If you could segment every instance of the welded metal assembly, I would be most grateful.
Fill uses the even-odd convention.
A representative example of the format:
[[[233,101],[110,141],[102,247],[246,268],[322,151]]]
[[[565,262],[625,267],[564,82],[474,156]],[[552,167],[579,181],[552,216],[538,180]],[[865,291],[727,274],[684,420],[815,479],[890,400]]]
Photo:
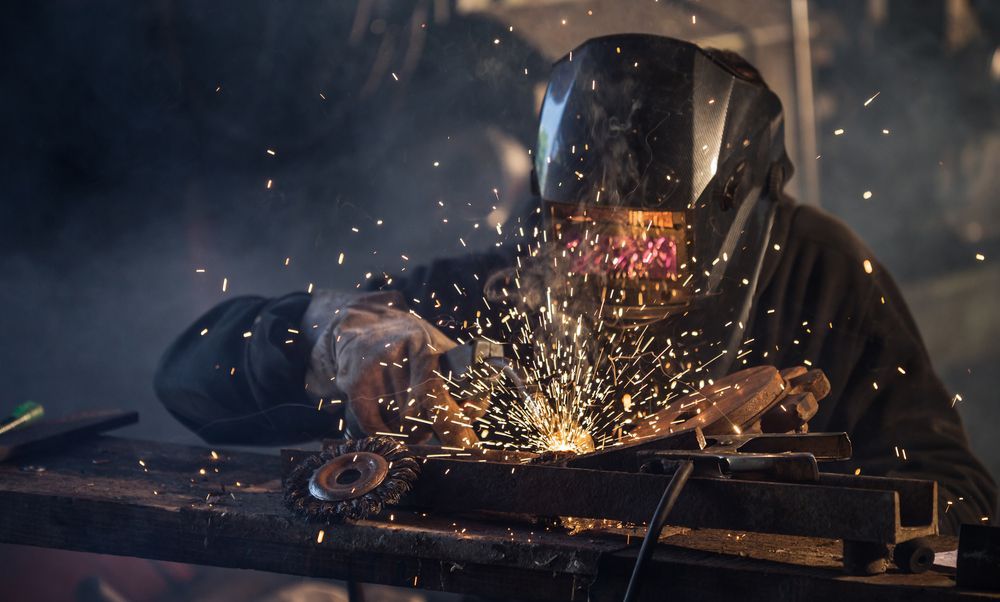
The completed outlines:
[[[631,438],[638,439],[658,437],[698,427],[704,434],[739,434],[745,432],[779,432],[804,431],[808,422],[818,410],[818,402],[830,392],[830,384],[821,370],[800,367],[779,371],[772,366],[760,366],[733,373],[697,391],[672,402],[669,406],[640,420],[631,432]]]
[[[693,466],[693,472],[667,521],[672,525],[839,539],[844,541],[845,571],[866,574],[885,570],[894,545],[937,533],[937,490],[935,482],[823,473],[819,464],[850,459],[852,447],[846,433],[806,433],[807,425],[830,386],[820,370],[795,369],[782,371],[766,366],[737,372],[679,400],[643,421],[621,444],[584,454],[541,454],[473,449],[457,451],[428,446],[407,446],[384,437],[344,442],[327,442],[328,451],[301,460],[304,452],[285,451],[289,467],[298,462],[285,482],[288,505],[311,520],[359,519],[379,513],[386,504],[439,512],[479,512],[604,519],[640,524],[649,519],[678,466]],[[701,411],[688,416],[684,413],[696,405]]]

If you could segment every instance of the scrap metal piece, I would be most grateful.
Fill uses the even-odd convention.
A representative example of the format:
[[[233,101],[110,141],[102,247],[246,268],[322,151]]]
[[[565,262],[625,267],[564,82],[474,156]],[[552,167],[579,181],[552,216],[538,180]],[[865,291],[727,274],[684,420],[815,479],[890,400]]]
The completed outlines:
[[[892,554],[893,563],[900,569],[908,573],[924,573],[934,565],[935,553],[928,538],[922,537],[908,541],[899,543],[894,546]]]
[[[786,396],[781,402],[762,416],[760,422],[762,432],[783,433],[801,431],[807,428],[808,421],[818,412],[819,406],[817,399],[810,391]]]
[[[780,433],[808,431],[808,422],[819,410],[819,401],[827,396],[831,389],[829,381],[822,370],[816,369],[807,370],[804,366],[781,370],[781,376],[785,381],[784,398],[761,417],[760,426],[762,431]]]
[[[699,390],[674,401],[667,407],[641,420],[632,431],[631,436],[637,439],[667,435],[671,433],[698,427],[707,435],[723,433],[740,433],[758,421],[763,414],[775,406],[785,397],[786,382],[774,366],[759,366],[730,374]]]
[[[830,393],[831,387],[830,383],[822,370],[818,369],[813,369],[802,371],[785,369],[780,373],[788,384],[788,394],[792,395],[807,392],[813,394],[816,399],[820,400],[824,398]]]
[[[387,437],[376,436],[358,440],[347,440],[334,448],[309,456],[290,471],[284,483],[286,507],[312,522],[330,523],[346,520],[359,520],[381,512],[384,506],[398,503],[401,497],[411,489],[419,474],[419,463],[404,444]]]

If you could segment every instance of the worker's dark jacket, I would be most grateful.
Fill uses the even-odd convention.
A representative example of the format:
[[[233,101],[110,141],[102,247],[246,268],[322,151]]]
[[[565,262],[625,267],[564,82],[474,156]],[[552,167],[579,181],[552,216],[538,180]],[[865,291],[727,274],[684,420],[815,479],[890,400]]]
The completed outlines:
[[[941,485],[942,527],[948,531],[961,522],[980,522],[982,516],[992,516],[996,504],[997,486],[970,450],[952,399],[935,373],[916,326],[893,280],[844,224],[813,207],[780,203],[749,331],[755,342],[750,365],[764,363],[785,367],[809,363],[827,373],[833,389],[810,424],[811,431],[847,431],[854,444],[854,459],[837,468],[863,474],[935,479]],[[166,352],[154,381],[157,394],[173,415],[210,442],[238,444],[276,444],[337,434],[340,415],[317,411],[304,394],[304,377],[309,349],[295,334],[311,296],[301,292],[278,298],[242,297],[223,302],[194,322]],[[445,330],[458,328],[480,308],[482,284],[490,272],[510,265],[511,257],[496,252],[441,260],[392,280],[391,288],[399,289],[419,313]],[[439,304],[429,298],[434,291]]]

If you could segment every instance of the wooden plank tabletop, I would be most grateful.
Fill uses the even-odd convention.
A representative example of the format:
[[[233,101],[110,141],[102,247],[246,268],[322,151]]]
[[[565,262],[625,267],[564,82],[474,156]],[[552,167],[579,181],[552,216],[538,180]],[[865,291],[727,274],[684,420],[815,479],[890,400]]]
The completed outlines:
[[[383,519],[322,527],[304,524],[286,511],[281,502],[279,456],[143,441],[100,436],[60,452],[0,465],[0,542],[41,546],[221,566],[523,599],[617,600],[622,596],[640,538],[621,533],[587,531],[576,535],[523,520],[491,520],[396,511]],[[835,541],[704,530],[673,530],[656,552],[643,592],[652,599],[673,594],[684,600],[740,598],[746,600],[803,599],[909,600],[988,599],[990,595],[957,590],[950,576],[934,572],[917,575],[894,573],[873,577],[846,577],[840,571],[840,545]],[[940,540],[941,547],[954,549],[954,540]]]

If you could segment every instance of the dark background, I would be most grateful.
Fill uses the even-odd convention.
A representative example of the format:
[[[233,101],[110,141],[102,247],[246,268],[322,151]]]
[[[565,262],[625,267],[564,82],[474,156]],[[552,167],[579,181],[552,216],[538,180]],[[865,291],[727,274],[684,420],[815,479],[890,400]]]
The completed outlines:
[[[394,270],[437,256],[491,244],[494,227],[526,206],[528,162],[540,89],[551,61],[589,36],[616,31],[649,31],[735,48],[759,65],[784,100],[800,174],[815,170],[819,188],[794,184],[802,202],[817,203],[851,223],[899,280],[923,330],[938,369],[956,394],[975,449],[997,475],[1000,469],[997,355],[1000,323],[995,307],[1000,289],[1000,212],[995,197],[1000,178],[998,5],[970,0],[807,2],[816,156],[806,157],[798,72],[794,74],[789,2],[562,2],[420,1],[239,2],[63,0],[9,4],[0,23],[0,344],[0,406],[37,399],[55,413],[97,406],[137,407],[143,419],[130,436],[195,441],[158,405],[149,383],[159,355],[177,333],[208,307],[235,294],[274,295],[315,286],[352,286],[371,271]]]

